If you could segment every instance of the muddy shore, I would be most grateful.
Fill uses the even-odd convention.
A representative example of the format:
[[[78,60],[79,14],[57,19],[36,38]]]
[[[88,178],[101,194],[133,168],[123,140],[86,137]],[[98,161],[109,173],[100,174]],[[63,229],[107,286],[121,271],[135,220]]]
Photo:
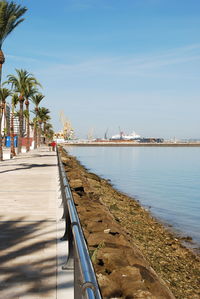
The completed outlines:
[[[115,190],[108,181],[88,171],[73,157],[69,156],[60,148],[65,169],[71,187],[77,210],[83,229],[102,294],[104,298],[147,298],[151,299],[160,298],[177,298],[181,299],[200,298],[200,258],[183,245],[180,239],[167,229],[159,222],[135,200]]]

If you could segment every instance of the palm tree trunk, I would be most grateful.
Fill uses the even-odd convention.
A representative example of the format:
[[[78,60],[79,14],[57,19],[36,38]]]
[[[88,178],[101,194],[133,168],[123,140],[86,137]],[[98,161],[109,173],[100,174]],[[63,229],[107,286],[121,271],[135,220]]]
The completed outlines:
[[[44,133],[43,144],[47,143],[46,142],[46,123],[44,120],[43,131]]]
[[[23,129],[23,99],[21,98],[19,102],[20,102],[19,120],[19,133],[18,148],[18,153],[21,153],[22,149],[22,145]]]
[[[37,139],[37,124],[35,121],[34,126],[34,149],[37,149],[37,144],[38,146]]]
[[[2,74],[2,63],[0,63],[0,85],[1,87]]]
[[[30,133],[29,120],[29,116],[27,119],[27,139],[26,150],[27,152],[30,151]]]
[[[3,146],[6,146],[6,136],[8,132],[7,131],[7,122],[6,107],[6,102],[3,102],[3,115],[2,113],[3,119],[3,123],[4,135]]]
[[[2,113],[0,110],[0,161],[3,161],[3,152],[2,137],[2,132],[1,134],[2,126]],[[0,109],[1,111],[1,107]]]
[[[41,144],[41,125],[39,122],[38,130],[37,135],[38,133],[38,145],[40,148]]]
[[[26,127],[27,135],[26,150],[27,152],[30,151],[30,132],[29,117],[29,103],[27,99],[26,103],[26,107],[27,115],[26,122],[27,120]]]
[[[0,86],[1,86],[2,72],[2,68],[4,61],[5,63],[5,58],[2,50],[0,48]]]
[[[1,133],[2,125],[2,109],[0,112],[0,161],[3,161],[3,153],[2,138],[2,131]],[[2,66],[5,61],[5,58],[2,50],[0,48],[0,88],[1,88],[2,72]],[[1,110],[1,106],[0,108]]]
[[[11,140],[11,144],[10,151],[11,149],[10,156],[12,159],[15,155],[16,156],[14,144],[14,111],[12,111],[11,120],[10,136]]]

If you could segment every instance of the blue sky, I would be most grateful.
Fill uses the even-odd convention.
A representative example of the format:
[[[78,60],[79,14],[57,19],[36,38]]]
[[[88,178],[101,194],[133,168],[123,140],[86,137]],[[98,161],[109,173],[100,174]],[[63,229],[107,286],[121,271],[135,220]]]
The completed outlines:
[[[43,104],[51,110],[52,122],[56,131],[61,129],[62,125],[59,120],[59,114],[62,109],[66,116],[71,122],[77,136],[83,138],[92,130],[95,137],[103,137],[107,128],[109,136],[118,133],[119,127],[127,133],[134,131],[143,136],[152,136],[168,138],[200,138],[200,0],[67,0],[25,0],[16,2],[28,7],[25,20],[5,41],[3,48],[6,59],[3,70],[4,80],[7,74],[15,72],[15,68],[23,68],[34,74],[43,85],[43,92],[46,96]]]

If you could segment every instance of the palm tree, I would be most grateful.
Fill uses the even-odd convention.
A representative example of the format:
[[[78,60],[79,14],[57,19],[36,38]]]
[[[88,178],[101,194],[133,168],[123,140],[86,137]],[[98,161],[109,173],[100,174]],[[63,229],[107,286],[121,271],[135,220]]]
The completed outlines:
[[[41,141],[42,125],[42,123],[44,123],[48,120],[50,120],[50,116],[48,114],[50,113],[49,109],[45,108],[46,107],[42,107],[40,108],[39,108],[37,113],[37,117],[39,124],[39,128],[38,141],[39,147],[41,143]]]
[[[15,92],[12,96],[12,106],[11,121],[10,135],[11,139],[11,150],[10,157],[12,158],[16,155],[15,151],[14,142],[14,122],[15,108],[17,104],[19,99],[18,100],[18,96]]]
[[[38,137],[38,119],[36,115],[35,117],[32,119],[33,127],[34,133],[33,131],[34,137],[34,148],[35,150],[38,146],[38,139],[37,141]],[[36,114],[35,111],[31,111],[35,114],[35,116]]]
[[[44,116],[43,125],[43,135],[44,139],[43,137],[43,142],[45,145],[45,139],[47,127],[47,122],[52,118],[48,115],[47,114],[45,118]]]
[[[23,108],[24,102],[30,89],[35,88],[38,86],[42,86],[40,84],[33,75],[22,69],[20,70],[16,69],[17,75],[18,76],[11,75],[7,75],[8,79],[6,82],[7,84],[11,84],[12,89],[19,94],[19,103],[20,107],[19,120],[19,133],[18,148],[19,154],[21,151],[22,144],[23,130],[23,123],[24,125],[23,118]]]
[[[40,93],[38,93],[36,94],[31,96],[31,101],[34,103],[35,107],[35,115],[36,115],[34,123],[34,149],[38,148],[37,147],[37,141],[38,137],[37,139],[38,122],[37,118],[38,114],[39,106],[40,102],[42,101],[44,97],[45,96]]]
[[[9,89],[5,88],[0,88],[0,161],[4,160],[3,159],[2,136],[2,119],[4,115],[4,130],[6,127],[6,123],[7,125],[6,118],[6,98],[11,95],[11,91]]]
[[[3,110],[2,116],[4,119],[4,128],[8,129],[7,128],[7,121],[6,106],[6,101],[7,97],[11,95],[12,93],[12,91],[7,88],[1,88],[0,90],[1,96],[3,107],[2,106]]]
[[[27,99],[25,103],[26,105],[26,110],[23,111],[23,114],[26,121],[26,131],[27,135],[26,146],[26,151],[28,152],[30,149],[30,144],[29,140],[30,136],[30,125],[29,121],[30,117],[29,108],[29,102]]]
[[[45,136],[47,140],[48,144],[50,140],[51,141],[52,141],[54,134],[54,132],[52,128],[47,128],[46,132],[46,136]]]
[[[26,115],[26,131],[27,135],[26,150],[27,152],[30,151],[30,121],[29,104],[29,99],[30,97],[36,95],[34,94],[38,93],[38,90],[31,85],[33,84],[29,84],[27,87],[26,93],[25,96]]]
[[[0,2],[0,85],[1,87],[2,67],[3,63],[5,62],[5,58],[2,50],[2,46],[4,41],[7,37],[20,23],[24,21],[24,18],[21,18],[23,14],[27,11],[27,8],[17,4],[12,1],[10,3],[5,0],[4,0]]]
[[[46,140],[49,131],[52,130],[53,127],[52,124],[48,123],[49,122],[44,122],[44,126],[43,131],[44,137]]]

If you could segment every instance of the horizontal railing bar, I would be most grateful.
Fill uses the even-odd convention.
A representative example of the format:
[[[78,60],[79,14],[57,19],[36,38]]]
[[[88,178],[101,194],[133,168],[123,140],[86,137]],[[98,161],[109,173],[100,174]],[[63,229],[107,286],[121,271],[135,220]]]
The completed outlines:
[[[71,193],[69,187],[68,186],[66,187],[65,188],[66,199],[71,199]]]
[[[90,287],[94,285],[93,284],[91,281],[90,272],[88,265],[88,260],[86,257],[85,253],[85,249],[82,243],[82,240],[80,234],[79,229],[77,225],[74,225],[72,228],[72,233],[73,231],[75,245],[78,250],[79,262],[80,263],[83,277],[83,281],[82,284],[83,286],[86,282],[88,284],[88,288],[90,285]]]
[[[98,285],[93,267],[89,254],[84,236],[82,230],[81,224],[78,216],[69,184],[61,158],[58,151],[58,165],[59,163],[60,176],[62,180],[62,184],[66,201],[67,206],[69,213],[74,242],[75,247],[77,254],[81,277],[82,280],[80,284],[83,297],[89,299],[102,299]]]
[[[79,225],[79,222],[78,217],[76,211],[74,211],[74,209],[73,204],[71,199],[67,201],[68,208],[70,216],[72,226],[73,225]]]

